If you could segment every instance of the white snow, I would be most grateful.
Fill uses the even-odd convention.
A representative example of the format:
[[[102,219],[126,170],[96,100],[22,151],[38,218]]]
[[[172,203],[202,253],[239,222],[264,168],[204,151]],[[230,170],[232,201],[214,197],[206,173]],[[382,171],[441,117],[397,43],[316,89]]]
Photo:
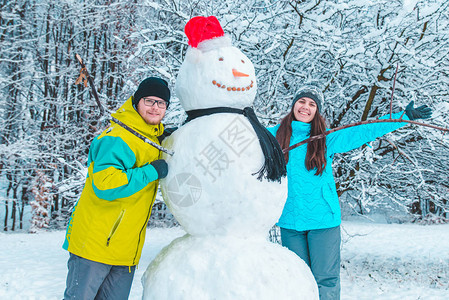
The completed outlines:
[[[419,0],[403,0],[403,7],[406,12],[409,13],[415,9],[413,8],[415,8],[418,1]]]
[[[342,249],[342,263],[343,267],[341,271],[342,281],[342,299],[449,299],[449,225],[435,225],[389,224],[373,224],[345,222],[343,226],[345,233],[343,238],[347,240]]]
[[[257,172],[263,164],[263,154],[257,136],[248,120],[243,116],[235,114],[223,113],[202,117],[191,121],[180,128],[164,141],[163,146],[176,152],[174,156],[163,155],[169,166],[169,171],[167,177],[161,181],[161,189],[164,200],[172,213],[187,232],[193,235],[229,235],[251,237],[258,236],[264,238],[265,234],[278,219],[282,211],[286,198],[287,182],[284,178],[281,185],[277,182],[260,181],[253,174]]]
[[[277,244],[271,243],[262,237],[242,238],[229,235],[192,236],[187,234],[175,240],[159,254],[146,270],[142,282],[144,286],[144,299],[164,299],[205,300],[216,299],[227,300],[248,299],[273,300],[277,299],[290,300],[307,300],[318,299],[318,289],[309,267],[292,252]]]
[[[420,299],[449,299],[449,225],[382,224],[351,222],[345,221],[343,225],[342,270],[341,268],[342,299],[399,299],[403,300]],[[57,231],[34,234],[20,233],[6,234],[0,232],[0,299],[62,299],[67,271],[66,265],[68,254],[61,247],[65,231]],[[162,248],[186,233],[180,228],[149,228],[139,267],[136,272],[131,292],[130,299],[141,299],[143,290],[141,283],[141,278],[147,266]],[[226,272],[226,264],[221,266]]]

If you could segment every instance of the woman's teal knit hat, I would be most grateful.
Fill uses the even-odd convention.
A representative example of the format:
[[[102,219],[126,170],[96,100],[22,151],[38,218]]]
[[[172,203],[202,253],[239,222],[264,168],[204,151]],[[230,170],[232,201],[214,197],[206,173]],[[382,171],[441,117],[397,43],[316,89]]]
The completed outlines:
[[[292,103],[292,108],[299,99],[305,97],[312,99],[316,104],[319,112],[320,110],[321,112],[321,108],[324,101],[324,96],[320,89],[313,85],[307,85],[302,87],[297,91]]]

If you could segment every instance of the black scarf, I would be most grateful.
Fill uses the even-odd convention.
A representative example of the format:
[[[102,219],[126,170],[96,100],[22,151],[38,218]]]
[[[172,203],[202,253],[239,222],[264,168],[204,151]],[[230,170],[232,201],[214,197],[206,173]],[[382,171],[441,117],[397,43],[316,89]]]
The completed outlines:
[[[259,121],[252,108],[246,106],[243,110],[229,107],[215,107],[205,109],[191,110],[186,112],[188,116],[185,122],[186,123],[198,117],[205,116],[217,113],[235,113],[244,115],[248,119],[257,135],[265,160],[263,165],[259,171],[252,175],[258,174],[257,178],[261,181],[263,176],[270,181],[276,181],[280,182],[282,177],[286,177],[286,164],[282,150],[277,140]]]

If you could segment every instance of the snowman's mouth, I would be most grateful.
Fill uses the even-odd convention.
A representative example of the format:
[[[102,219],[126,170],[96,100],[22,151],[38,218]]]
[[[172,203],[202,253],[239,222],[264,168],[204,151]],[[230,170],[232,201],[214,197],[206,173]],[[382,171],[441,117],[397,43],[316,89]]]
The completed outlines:
[[[212,83],[214,85],[218,87],[218,88],[225,89],[228,91],[247,91],[249,90],[253,87],[254,83],[252,79],[251,82],[248,86],[242,87],[231,86],[227,86],[223,84],[219,83],[215,80],[213,80]]]

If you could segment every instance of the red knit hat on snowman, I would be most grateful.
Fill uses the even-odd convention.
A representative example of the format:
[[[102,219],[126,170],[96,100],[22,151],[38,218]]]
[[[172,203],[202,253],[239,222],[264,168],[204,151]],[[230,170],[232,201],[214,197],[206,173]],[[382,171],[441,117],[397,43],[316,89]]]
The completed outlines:
[[[218,20],[215,16],[203,17],[205,16],[198,16],[189,20],[184,29],[185,33],[188,38],[188,43],[191,48],[197,49],[203,52],[213,49],[221,47],[227,47],[231,46],[231,40],[224,32]]]

